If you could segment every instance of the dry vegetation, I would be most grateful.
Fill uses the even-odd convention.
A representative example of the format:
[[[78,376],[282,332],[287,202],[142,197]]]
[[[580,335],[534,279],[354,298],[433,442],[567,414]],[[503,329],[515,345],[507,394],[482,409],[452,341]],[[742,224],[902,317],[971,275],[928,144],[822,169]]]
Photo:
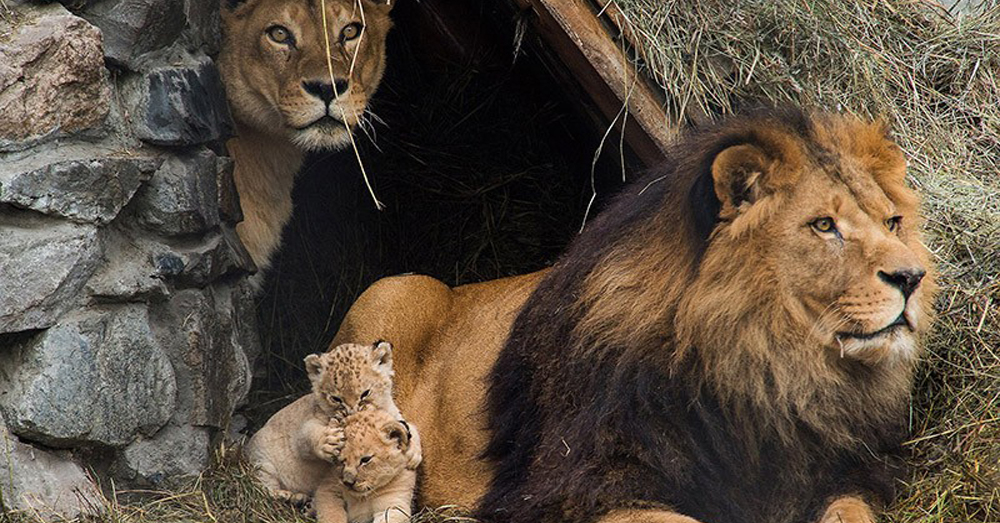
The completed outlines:
[[[1000,3],[984,2],[975,14],[955,18],[931,2],[876,0],[793,0],[711,1],[615,0],[626,18],[641,62],[670,96],[672,116],[729,113],[748,101],[791,102],[888,118],[910,159],[911,181],[923,195],[930,247],[936,257],[942,285],[939,318],[912,401],[911,419],[914,477],[901,489],[902,497],[886,519],[895,522],[1000,522],[1000,223]]]
[[[887,117],[910,158],[912,182],[924,196],[930,245],[938,264],[942,286],[937,327],[929,345],[911,408],[913,477],[900,489],[901,498],[884,520],[894,522],[1000,523],[1000,82],[1000,5],[993,1],[983,5],[978,14],[955,18],[929,2],[894,0],[778,0],[722,1],[614,0],[627,20],[640,62],[669,95],[671,116],[730,113],[750,101],[789,102]],[[221,448],[217,466],[197,481],[163,492],[123,493],[110,501],[99,523],[138,523],[166,521],[294,523],[311,519],[293,508],[268,500],[250,480],[248,469],[236,459],[234,450]],[[465,520],[457,511],[445,510],[420,516],[424,523]],[[0,516],[0,520],[32,521],[31,516]]]

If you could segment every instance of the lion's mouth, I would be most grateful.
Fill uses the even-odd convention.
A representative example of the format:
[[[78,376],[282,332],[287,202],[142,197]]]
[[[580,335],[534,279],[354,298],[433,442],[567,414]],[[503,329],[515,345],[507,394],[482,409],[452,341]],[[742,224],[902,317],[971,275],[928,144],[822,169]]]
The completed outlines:
[[[308,129],[319,129],[324,130],[343,129],[347,128],[346,124],[342,121],[328,114],[327,114],[303,126],[294,128],[297,130],[302,131]]]
[[[906,317],[905,312],[899,314],[895,320],[885,327],[876,331],[868,333],[848,332],[838,332],[837,335],[840,338],[849,338],[863,340],[868,340],[889,334],[901,328],[913,329]]]

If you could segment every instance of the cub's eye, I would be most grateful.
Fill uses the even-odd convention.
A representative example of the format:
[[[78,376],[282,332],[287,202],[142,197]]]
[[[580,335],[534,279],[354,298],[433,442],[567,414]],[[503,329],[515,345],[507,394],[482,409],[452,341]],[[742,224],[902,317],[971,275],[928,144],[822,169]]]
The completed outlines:
[[[266,32],[271,40],[280,44],[294,44],[294,38],[289,30],[283,26],[275,25],[268,28]]]
[[[833,218],[827,217],[822,217],[810,222],[810,226],[815,230],[822,233],[828,233],[836,231],[836,226]]]
[[[327,395],[327,399],[332,403],[334,403],[343,404],[343,400],[339,397],[335,395],[329,394],[331,395]]]
[[[342,29],[340,36],[341,42],[344,42],[356,39],[362,34],[363,26],[359,23],[356,22],[349,24]]]
[[[369,455],[370,456],[364,456],[360,458],[360,463],[358,464],[363,465],[367,463],[371,460],[373,456]]]
[[[886,225],[890,232],[896,232],[900,226],[902,220],[902,216],[895,216],[886,220]]]
[[[365,400],[369,396],[371,391],[370,390],[366,390],[361,394],[360,399],[361,401]]]

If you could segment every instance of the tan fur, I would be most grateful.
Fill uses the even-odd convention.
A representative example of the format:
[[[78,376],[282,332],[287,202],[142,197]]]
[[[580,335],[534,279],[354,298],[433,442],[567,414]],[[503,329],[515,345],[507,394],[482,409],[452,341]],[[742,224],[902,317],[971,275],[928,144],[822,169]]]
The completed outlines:
[[[400,523],[409,521],[414,488],[416,483],[416,472],[409,467],[412,442],[408,432],[411,428],[399,422],[396,417],[383,410],[366,410],[347,416],[344,427],[344,445],[340,453],[340,462],[335,472],[326,476],[317,489],[314,503],[319,523],[343,523],[359,521],[370,521],[374,523]]]
[[[906,162],[898,148],[885,138],[884,128],[845,118],[818,119],[817,135],[822,144],[843,155],[838,184],[810,161],[797,137],[776,130],[754,129],[768,143],[767,150],[740,148],[720,154],[712,169],[721,203],[720,220],[693,284],[683,276],[692,272],[694,246],[673,246],[669,253],[654,239],[675,227],[679,218],[667,210],[611,253],[586,281],[578,302],[586,315],[577,326],[578,336],[643,351],[649,344],[640,343],[666,324],[677,331],[679,365],[685,361],[685,347],[744,347],[742,351],[719,350],[702,355],[704,379],[723,399],[737,397],[773,414],[773,419],[794,423],[795,416],[829,434],[832,440],[851,437],[838,420],[849,418],[844,411],[861,405],[876,417],[892,417],[899,397],[906,397],[917,352],[915,337],[928,329],[935,285],[930,273],[906,305],[905,313],[916,333],[894,332],[878,343],[859,341],[839,333],[869,333],[885,327],[904,307],[897,291],[876,276],[879,270],[933,266],[921,241],[917,198],[903,183]],[[478,459],[486,441],[483,406],[486,378],[521,306],[545,273],[540,273],[451,289],[430,277],[410,276],[382,279],[365,292],[350,310],[334,342],[381,337],[396,344],[397,402],[424,431],[424,482],[420,502],[432,506],[446,504],[476,505],[490,478],[489,466]],[[765,264],[745,264],[760,237],[813,231],[796,212],[816,208],[836,219],[846,237],[864,250],[842,260],[833,254],[828,238],[798,242],[782,251],[768,253]],[[816,389],[842,380],[823,359],[843,357],[881,366],[887,389],[860,392],[856,404],[838,405]],[[735,314],[748,306],[778,311],[777,303],[757,303],[755,287],[776,286],[791,298],[826,289],[838,296],[830,302],[804,302],[792,316],[777,313],[764,324],[743,325]],[[689,518],[666,511],[613,512],[606,522],[692,522]],[[865,503],[855,499],[830,506],[847,523],[868,523]],[[732,199],[730,181],[744,178],[753,206]],[[898,235],[887,230],[884,220],[897,214],[905,217]],[[740,329],[709,329],[713,339],[704,339],[707,329],[691,329],[691,325],[740,325]],[[821,353],[798,351],[798,347],[822,347]]]
[[[392,348],[389,343],[381,342],[373,345],[345,344],[335,347],[326,353],[309,355],[305,359],[307,373],[312,383],[313,391],[280,410],[251,438],[246,448],[247,458],[258,470],[258,478],[275,497],[302,502],[312,496],[320,479],[330,472],[331,464],[337,459],[343,439],[343,423],[348,416],[358,412],[376,409],[384,411],[394,419],[403,419],[392,397]],[[408,446],[408,467],[415,471],[421,460],[420,440],[415,427],[411,427],[412,441]]]
[[[389,15],[390,5],[382,1],[362,0],[326,0],[326,19],[330,40],[332,73],[328,67],[320,0],[248,0],[233,7],[224,4],[222,11],[224,42],[218,61],[236,126],[236,137],[226,143],[235,162],[234,178],[240,197],[244,218],[237,231],[260,270],[265,269],[279,244],[281,233],[292,212],[291,194],[295,175],[300,168],[305,151],[342,148],[350,144],[349,130],[361,121],[369,99],[378,86],[385,68],[385,38],[391,26]],[[347,81],[347,88],[329,106],[318,96],[305,90],[304,82],[331,83],[331,76],[338,81]],[[266,32],[276,25],[286,28],[295,37],[294,45],[277,43]],[[365,29],[357,39],[340,42],[341,30],[350,23],[363,23]],[[326,112],[342,124],[329,121],[316,123]]]

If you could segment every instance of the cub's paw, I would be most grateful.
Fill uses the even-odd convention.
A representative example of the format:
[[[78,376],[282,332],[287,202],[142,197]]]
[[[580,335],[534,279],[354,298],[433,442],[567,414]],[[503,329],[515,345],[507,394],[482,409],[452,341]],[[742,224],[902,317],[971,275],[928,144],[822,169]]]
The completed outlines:
[[[319,443],[318,454],[322,459],[333,462],[337,462],[340,458],[340,454],[344,446],[345,438],[344,431],[342,427],[332,425],[327,427]]]
[[[280,500],[288,502],[301,507],[309,504],[311,500],[308,495],[300,492],[293,492],[288,490],[280,489],[272,492],[274,497]]]

